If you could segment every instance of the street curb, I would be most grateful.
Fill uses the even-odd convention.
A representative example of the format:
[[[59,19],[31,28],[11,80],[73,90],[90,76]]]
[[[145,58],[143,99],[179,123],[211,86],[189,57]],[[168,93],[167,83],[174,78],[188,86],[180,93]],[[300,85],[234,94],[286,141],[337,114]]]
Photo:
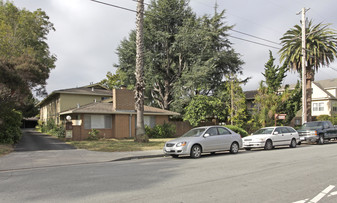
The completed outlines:
[[[123,161],[137,159],[144,159],[155,158],[164,157],[168,157],[164,154],[159,154],[161,155],[150,155],[134,156],[126,157],[113,160],[109,161],[112,162],[119,161]]]

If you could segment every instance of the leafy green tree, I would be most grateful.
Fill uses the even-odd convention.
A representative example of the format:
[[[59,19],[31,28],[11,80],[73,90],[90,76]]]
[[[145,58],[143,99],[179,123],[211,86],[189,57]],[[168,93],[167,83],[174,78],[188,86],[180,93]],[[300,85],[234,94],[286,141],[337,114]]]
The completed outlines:
[[[197,18],[188,5],[188,1],[184,0],[160,0],[158,1],[152,1],[145,13],[144,23],[145,53],[145,69],[146,95],[149,100],[155,100],[158,106],[164,109],[170,109],[173,104],[175,110],[182,112],[184,108],[195,95],[206,95],[217,90],[223,82],[224,75],[233,72],[239,72],[243,63],[239,58],[239,55],[231,48],[230,43],[227,38],[227,31],[232,27],[226,25],[223,21],[225,12],[215,13],[213,17],[205,16]],[[116,65],[121,75],[122,80],[126,85],[131,86],[135,84],[134,74],[135,60],[135,34],[133,30],[128,39],[123,40],[117,50],[119,57],[119,65]]]
[[[240,85],[241,84],[246,82],[249,78],[246,79],[242,81],[239,81],[238,77],[236,75],[232,75],[231,77],[225,85],[225,95],[230,95],[229,99],[228,96],[224,98],[224,95],[222,95],[222,101],[226,103],[226,106],[229,112],[230,117],[229,122],[230,120],[231,124],[239,127],[243,127],[247,120],[247,111],[246,100],[245,95]]]
[[[308,116],[307,120],[310,121],[311,119],[311,88],[311,84],[314,80],[315,71],[318,71],[320,67],[327,66],[334,61],[336,57],[337,45],[337,34],[335,30],[329,28],[329,24],[324,24],[320,23],[316,25],[313,24],[312,20],[310,20],[306,29],[306,71],[307,103],[307,116]],[[281,61],[286,61],[290,68],[296,71],[301,72],[302,62],[301,58],[302,56],[302,45],[300,36],[302,32],[302,28],[300,25],[296,25],[285,33],[281,39],[282,48],[279,52],[281,55]]]
[[[267,86],[267,92],[270,93],[276,93],[279,89],[281,86],[282,82],[286,76],[287,66],[288,64],[285,63],[284,65],[280,67],[274,65],[275,58],[273,56],[271,51],[269,51],[269,59],[267,63],[265,65],[265,72],[261,74],[265,77],[265,82]]]
[[[122,85],[121,77],[119,73],[117,73],[113,74],[109,71],[106,75],[107,78],[102,80],[100,83],[102,85],[112,90],[113,89],[117,89],[121,87]]]
[[[16,109],[31,115],[35,112],[27,112],[26,109],[36,101],[32,98],[32,90],[38,95],[43,95],[47,92],[45,90],[46,80],[48,79],[51,69],[55,68],[56,57],[49,52],[49,48],[46,42],[48,33],[54,29],[53,24],[49,22],[49,18],[43,10],[39,9],[33,12],[23,9],[19,9],[12,3],[8,1],[4,2],[0,0],[0,89],[0,112],[6,112],[0,114],[0,121],[3,121],[1,125],[5,125],[4,121],[8,120],[8,116],[12,116],[17,119],[16,113],[8,110]],[[11,133],[7,129],[4,133]],[[14,141],[18,141],[14,137]]]
[[[294,91],[290,91],[287,86],[281,94],[280,90],[283,79],[286,77],[287,63],[285,63],[280,67],[274,65],[274,59],[272,53],[270,52],[268,61],[265,65],[264,73],[265,81],[261,81],[258,93],[255,97],[255,103],[257,110],[255,113],[254,118],[262,127],[275,125],[275,114],[286,113],[287,115],[287,121],[289,123],[299,109],[300,104],[299,95],[299,83],[296,87]],[[265,87],[264,82],[266,85]]]
[[[206,121],[210,119],[216,118],[220,121],[224,121],[227,117],[228,113],[227,114],[226,109],[224,103],[219,98],[212,96],[198,95],[193,98],[189,104],[185,109],[186,112],[183,118],[185,121],[189,121],[189,123],[193,126],[198,126],[202,121]]]

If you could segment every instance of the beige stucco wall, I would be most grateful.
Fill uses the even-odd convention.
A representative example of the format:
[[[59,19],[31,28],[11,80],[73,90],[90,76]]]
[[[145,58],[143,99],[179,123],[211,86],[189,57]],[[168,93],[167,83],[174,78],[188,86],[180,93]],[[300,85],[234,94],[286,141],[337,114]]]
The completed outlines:
[[[53,99],[46,101],[44,105],[40,108],[40,120],[44,121],[42,122],[46,122],[48,121],[46,120],[50,118],[55,120],[56,124],[59,124],[60,122],[59,118],[60,108],[60,100],[58,96],[55,96]]]
[[[60,95],[60,104],[61,102],[60,110],[61,112],[64,111],[74,108],[76,108],[78,103],[81,106],[92,103],[96,100],[98,102],[102,100],[100,99],[104,96],[83,95],[62,94],[60,94]]]

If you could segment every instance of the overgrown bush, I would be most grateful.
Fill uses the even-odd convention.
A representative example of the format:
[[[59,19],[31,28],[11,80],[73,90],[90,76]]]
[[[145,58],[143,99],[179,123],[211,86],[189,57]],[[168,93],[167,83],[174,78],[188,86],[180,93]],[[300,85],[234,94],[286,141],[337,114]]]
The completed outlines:
[[[227,125],[224,127],[226,127],[231,130],[239,134],[243,137],[247,136],[248,134],[248,132],[241,128],[237,126],[231,125]]]
[[[150,138],[171,138],[175,135],[176,131],[175,125],[169,123],[165,123],[162,125],[156,125],[152,128],[148,126],[145,126],[145,132],[149,137]]]
[[[321,115],[317,117],[317,120],[320,121],[328,121],[326,120],[332,121],[330,122],[334,125],[337,125],[337,116],[322,115]]]
[[[61,126],[56,126],[55,128],[51,130],[51,134],[58,137],[59,138],[65,138],[65,133],[66,133],[65,129],[63,125],[59,125]]]
[[[54,119],[48,119],[47,124],[40,120],[39,119],[37,128],[43,133],[52,134],[50,135],[57,136],[59,138],[64,138],[65,136],[65,129],[64,125],[58,125],[56,124]]]
[[[21,132],[20,127],[21,125],[22,115],[19,111],[13,110],[9,110],[5,112],[1,112],[4,114],[1,116],[2,124],[0,124],[0,143],[8,144],[12,144],[16,143],[20,140],[22,135]]]
[[[95,140],[99,140],[100,139],[99,132],[97,129],[93,129],[87,134],[89,134],[89,138],[88,136],[87,140],[91,140],[91,141]]]

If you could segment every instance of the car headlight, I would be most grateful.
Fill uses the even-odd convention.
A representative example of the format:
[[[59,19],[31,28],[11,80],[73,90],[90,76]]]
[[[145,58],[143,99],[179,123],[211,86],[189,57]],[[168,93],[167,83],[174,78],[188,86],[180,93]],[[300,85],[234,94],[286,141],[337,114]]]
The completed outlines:
[[[187,143],[188,142],[180,142],[179,144],[178,142],[176,146],[179,147],[185,146]]]

